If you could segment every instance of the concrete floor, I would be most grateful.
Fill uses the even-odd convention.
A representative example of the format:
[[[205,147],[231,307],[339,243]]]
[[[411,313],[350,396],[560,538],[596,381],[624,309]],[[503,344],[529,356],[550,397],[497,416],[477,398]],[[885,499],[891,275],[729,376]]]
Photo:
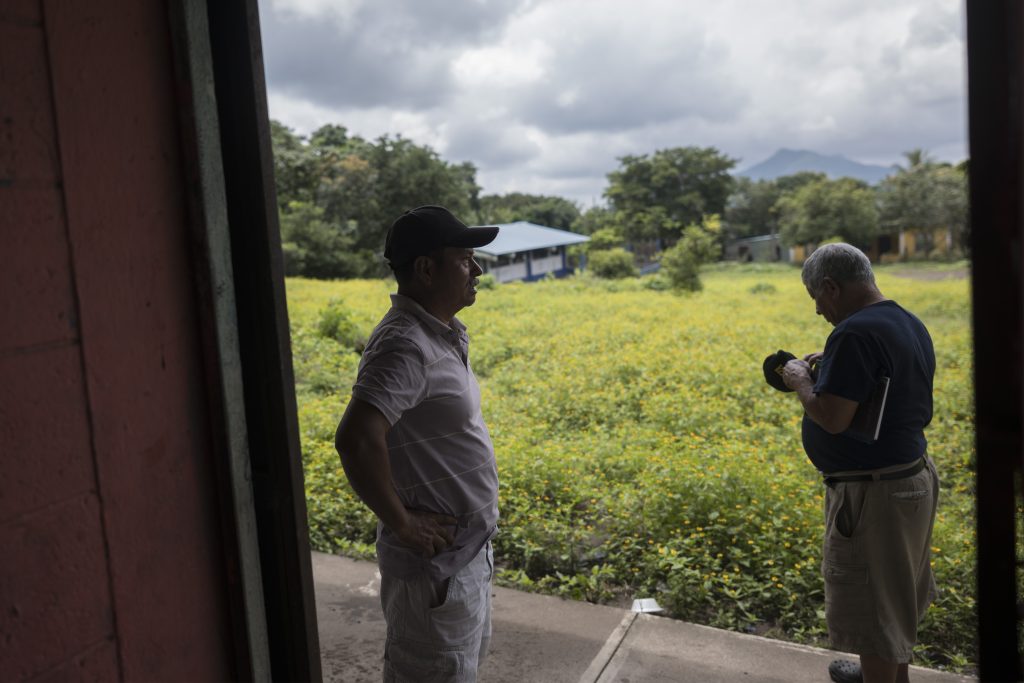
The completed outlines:
[[[631,683],[654,682],[698,683],[828,683],[827,663],[844,655],[831,651],[696,625],[657,616],[495,587],[493,601],[493,634],[490,654],[480,671],[480,683]],[[375,564],[313,552],[313,565],[324,681],[354,683],[381,681],[381,655],[386,630],[378,598],[379,580]],[[910,679],[915,683],[962,683],[977,680],[912,666]]]

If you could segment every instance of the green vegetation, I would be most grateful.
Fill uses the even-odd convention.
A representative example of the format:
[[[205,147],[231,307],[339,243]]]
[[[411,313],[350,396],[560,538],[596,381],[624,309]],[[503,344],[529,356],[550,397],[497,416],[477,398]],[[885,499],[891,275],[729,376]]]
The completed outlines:
[[[622,233],[628,241],[661,240],[675,243],[687,225],[701,224],[706,216],[722,214],[735,182],[729,173],[737,161],[724,155],[715,148],[682,147],[660,150],[650,155],[626,156],[620,159],[620,168],[608,174],[608,187],[604,193],[616,215]]]
[[[726,243],[740,237],[778,233],[786,245],[813,245],[837,238],[867,249],[876,237],[910,229],[916,233],[919,258],[960,258],[967,248],[966,163],[956,167],[931,160],[922,149],[906,153],[907,164],[873,187],[852,178],[829,179],[822,173],[802,172],[774,179],[754,181],[730,174],[737,162],[713,147],[678,147],[618,158],[619,167],[607,173],[606,206],[593,206],[583,212],[575,203],[562,197],[514,192],[503,195],[481,195],[474,163],[445,161],[432,149],[399,136],[384,135],[370,142],[335,124],[324,125],[305,138],[277,122],[270,123],[286,274],[320,279],[386,276],[387,272],[380,252],[391,221],[406,210],[422,204],[442,204],[471,225],[526,221],[595,236],[589,251],[596,253],[622,247],[632,254],[634,265],[646,267],[660,259],[675,268],[658,286],[689,290],[700,289],[699,265],[719,258]],[[621,253],[599,255],[593,261],[600,276],[618,278],[632,274]],[[701,231],[714,233],[712,242],[691,239]],[[711,248],[707,253],[690,253],[694,247]]]
[[[909,225],[924,230],[924,235],[942,229],[951,229],[954,245],[954,257],[966,252],[969,240],[968,201],[966,182],[966,165],[955,167],[932,160],[925,151],[917,149],[906,153],[907,164],[879,183],[878,190],[880,229],[893,231]]]
[[[479,207],[474,216],[466,219],[477,223],[489,225],[524,221],[569,231],[580,216],[580,212],[575,203],[561,197],[536,195],[521,193],[510,193],[506,195],[485,195],[479,198]]]
[[[275,121],[271,123],[271,130],[286,273],[321,278],[381,277],[387,271],[380,255],[387,230],[395,218],[409,208],[425,204],[442,204],[461,216],[467,216],[476,204],[479,192],[472,163],[448,163],[429,147],[417,145],[406,138],[383,136],[371,142],[349,134],[343,126],[326,125],[314,131],[307,141]]]
[[[589,270],[597,277],[608,279],[616,279],[636,276],[638,272],[633,254],[620,247],[589,251]]]
[[[700,265],[716,260],[719,252],[719,239],[721,232],[721,225],[717,214],[704,218],[703,225],[690,225],[685,228],[679,241],[673,246],[662,251],[660,261],[660,277],[667,281],[673,289],[680,291],[699,291],[702,287],[699,275]]]
[[[858,245],[868,245],[878,232],[878,218],[874,192],[865,182],[849,178],[834,180],[823,179],[807,183],[794,192],[783,195],[775,205],[775,210],[779,214],[780,234],[784,244],[822,243],[832,238]]]
[[[830,239],[838,239],[865,247],[877,236],[907,230],[918,231],[925,244],[924,256],[930,256],[928,249],[934,248],[936,258],[961,258],[969,239],[967,183],[967,162],[956,166],[933,160],[925,150],[915,149],[905,153],[906,163],[873,187],[849,178],[830,179],[820,173],[802,172],[769,180],[736,179],[724,215],[724,228],[727,239],[779,233],[786,244],[821,243]],[[952,255],[941,245],[931,244],[935,231],[948,231],[953,243]]]
[[[603,280],[590,277],[496,286],[460,315],[471,331],[473,365],[482,386],[485,415],[494,441],[501,479],[501,529],[496,541],[501,583],[600,603],[652,596],[680,619],[815,644],[824,644],[820,563],[822,484],[800,447],[798,403],[764,384],[760,368],[764,356],[781,347],[800,354],[820,349],[831,327],[815,314],[795,267],[772,264],[718,265],[702,269],[703,291],[686,297],[658,290],[652,277]],[[930,328],[936,347],[935,417],[927,435],[944,484],[934,538],[934,566],[942,594],[924,620],[917,661],[962,669],[976,661],[974,646],[973,421],[968,283],[965,279],[897,277],[908,265],[878,269],[881,290],[919,315]],[[287,283],[312,545],[322,551],[371,556],[376,521],[349,489],[333,446],[334,429],[346,403],[359,360],[358,353],[317,330],[332,299],[343,301],[347,319],[366,335],[388,307],[389,283],[380,279],[331,282],[291,279]]]
[[[342,347],[359,352],[365,347],[367,337],[353,319],[351,313],[343,301],[335,299],[328,302],[326,306],[321,310],[317,326],[317,332],[323,337],[331,339],[339,343]]]

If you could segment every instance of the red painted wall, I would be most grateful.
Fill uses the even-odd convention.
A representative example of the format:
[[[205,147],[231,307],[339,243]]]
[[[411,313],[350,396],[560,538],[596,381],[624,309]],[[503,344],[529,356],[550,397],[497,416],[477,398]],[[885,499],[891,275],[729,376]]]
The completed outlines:
[[[0,680],[224,680],[232,677],[232,650],[216,483],[183,187],[167,8],[163,2],[15,0],[0,9],[0,388]]]

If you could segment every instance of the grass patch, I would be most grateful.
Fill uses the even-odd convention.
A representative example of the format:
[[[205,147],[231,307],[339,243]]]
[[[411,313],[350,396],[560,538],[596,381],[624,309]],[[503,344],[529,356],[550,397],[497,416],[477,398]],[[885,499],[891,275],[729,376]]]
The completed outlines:
[[[695,622],[820,645],[825,641],[820,569],[822,485],[801,448],[799,402],[766,386],[760,373],[763,356],[782,348],[801,354],[821,349],[831,327],[815,313],[795,267],[784,264],[716,264],[702,270],[703,292],[682,295],[650,288],[641,277],[606,282],[588,277],[496,285],[460,315],[471,335],[471,358],[483,391],[483,407],[499,462],[501,526],[495,545],[503,583],[600,603],[654,596],[677,617]],[[932,332],[936,350],[935,418],[926,435],[944,483],[934,537],[934,566],[942,593],[922,624],[918,662],[968,671],[975,659],[973,491],[974,426],[968,281],[963,279],[908,279],[889,272],[899,265],[877,269],[881,290],[920,316]],[[375,519],[351,493],[333,449],[333,431],[348,399],[359,355],[315,331],[322,311],[331,299],[343,302],[350,322],[366,334],[388,308],[389,284],[383,281],[322,282],[294,279],[287,282],[312,542],[319,551],[372,554]]]

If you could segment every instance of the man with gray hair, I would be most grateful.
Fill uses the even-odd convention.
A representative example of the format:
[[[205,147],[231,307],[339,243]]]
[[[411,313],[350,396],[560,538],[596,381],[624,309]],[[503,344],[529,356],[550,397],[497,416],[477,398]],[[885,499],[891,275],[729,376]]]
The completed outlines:
[[[803,407],[802,442],[809,459],[823,475],[825,487],[825,533],[822,567],[825,584],[826,621],[834,648],[860,654],[860,665],[840,659],[829,664],[830,677],[840,683],[906,683],[919,623],[936,592],[931,566],[931,538],[940,483],[933,463],[927,455],[924,429],[932,418],[932,394],[935,359],[931,337],[921,320],[879,292],[869,260],[859,249],[843,243],[824,245],[811,254],[803,266],[802,279],[818,313],[834,326],[823,350],[785,364],[783,382],[795,391]]]

